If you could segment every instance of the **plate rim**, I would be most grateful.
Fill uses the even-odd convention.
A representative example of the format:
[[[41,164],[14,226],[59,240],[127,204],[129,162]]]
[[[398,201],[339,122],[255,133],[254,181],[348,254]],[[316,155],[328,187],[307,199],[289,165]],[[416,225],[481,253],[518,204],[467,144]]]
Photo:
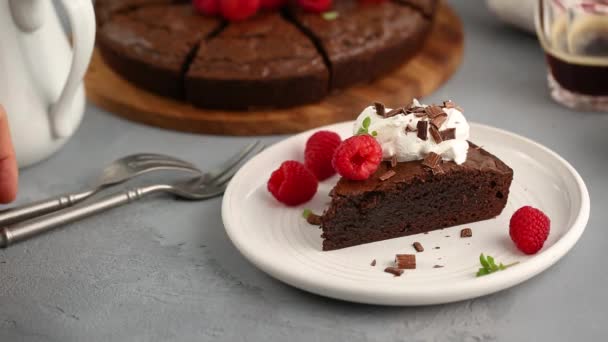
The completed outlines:
[[[509,131],[484,124],[470,122],[471,129],[482,129],[499,133],[532,145],[544,152],[564,166],[574,181],[580,197],[578,214],[563,236],[549,247],[517,267],[495,274],[490,277],[476,278],[475,286],[466,290],[448,291],[439,296],[424,295],[420,298],[412,298],[413,294],[403,296],[404,301],[395,300],[393,292],[387,295],[379,291],[370,296],[355,290],[322,284],[305,278],[286,273],[245,246],[234,234],[237,233],[234,227],[233,219],[229,213],[230,201],[234,191],[233,182],[229,184],[222,200],[221,213],[225,231],[233,244],[242,255],[257,268],[274,278],[293,287],[315,294],[340,300],[366,304],[397,306],[407,306],[430,305],[453,302],[475,298],[501,291],[524,282],[548,269],[569,252],[579,240],[586,227],[590,214],[590,199],[588,190],[584,181],[578,172],[566,159],[547,147],[531,139]],[[319,130],[329,129],[355,122],[345,121],[308,130],[281,140],[266,149],[263,153],[272,153],[273,149]],[[254,157],[245,164],[235,175],[233,179],[237,179],[242,176],[246,166],[258,157]]]

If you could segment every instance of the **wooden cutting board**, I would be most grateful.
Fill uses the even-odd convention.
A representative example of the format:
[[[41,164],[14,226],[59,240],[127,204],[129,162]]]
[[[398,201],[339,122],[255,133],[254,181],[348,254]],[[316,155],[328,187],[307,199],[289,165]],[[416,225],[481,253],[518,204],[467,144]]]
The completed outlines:
[[[198,109],[186,103],[158,96],[138,88],[123,79],[110,68],[96,51],[85,79],[88,100],[115,114],[137,122],[164,128],[189,132],[226,135],[260,135],[293,133],[332,123],[354,119],[364,107],[375,101],[380,101],[389,106],[401,106],[410,102],[413,97],[423,97],[431,93],[451,77],[461,62],[463,51],[463,31],[461,22],[452,9],[444,1],[440,7],[429,39],[419,54],[408,63],[389,75],[370,84],[356,86],[331,95],[320,103],[281,110],[247,111],[222,111]]]

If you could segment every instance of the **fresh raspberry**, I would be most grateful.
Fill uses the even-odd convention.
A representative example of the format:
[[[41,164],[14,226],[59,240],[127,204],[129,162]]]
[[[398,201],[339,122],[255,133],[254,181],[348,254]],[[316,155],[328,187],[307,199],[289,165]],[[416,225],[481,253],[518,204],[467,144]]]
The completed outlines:
[[[332,159],[335,151],[342,141],[339,135],[330,131],[320,131],[313,134],[307,141],[305,149],[305,166],[321,181],[333,176],[336,172],[332,164]]]
[[[303,9],[310,12],[317,13],[321,13],[326,11],[330,9],[332,5],[332,0],[297,0],[297,4]]]
[[[382,159],[382,149],[378,142],[370,135],[357,135],[350,138],[341,143],[336,150],[332,162],[335,169],[340,175],[348,179],[355,180],[364,180],[369,178],[377,169]]]
[[[256,14],[260,6],[260,0],[220,0],[220,10],[223,17],[231,21],[240,21],[248,18]]]
[[[550,230],[550,219],[541,211],[530,206],[524,206],[516,211],[511,218],[510,223],[510,235],[512,240],[516,245],[518,249],[527,254],[534,254],[541,249],[549,234]]]
[[[261,8],[268,9],[270,10],[277,9],[284,6],[287,2],[289,0],[261,0]]]
[[[290,206],[295,206],[307,202],[315,195],[318,186],[318,182],[316,178],[302,163],[295,161],[284,161],[278,169],[273,172],[267,184],[268,191],[279,201]]]
[[[220,0],[194,0],[193,3],[194,7],[198,13],[209,15],[212,16],[219,14],[220,10]]]

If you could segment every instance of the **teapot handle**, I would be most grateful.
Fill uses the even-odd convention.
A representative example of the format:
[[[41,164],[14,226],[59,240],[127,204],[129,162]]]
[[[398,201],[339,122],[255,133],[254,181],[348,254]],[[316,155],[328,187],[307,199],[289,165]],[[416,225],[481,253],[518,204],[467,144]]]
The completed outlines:
[[[69,108],[81,84],[91,59],[94,47],[96,26],[94,10],[91,0],[60,0],[67,14],[72,31],[73,55],[70,70],[64,87],[58,99],[50,108],[50,116],[52,129],[53,133],[56,138],[62,138],[70,136],[73,132],[76,126],[70,115]]]

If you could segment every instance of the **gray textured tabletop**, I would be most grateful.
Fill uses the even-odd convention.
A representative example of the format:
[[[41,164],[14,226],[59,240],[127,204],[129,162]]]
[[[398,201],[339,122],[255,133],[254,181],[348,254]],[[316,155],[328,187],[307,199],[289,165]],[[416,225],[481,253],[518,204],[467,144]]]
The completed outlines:
[[[602,210],[608,201],[607,115],[572,112],[551,102],[545,88],[545,64],[535,38],[510,29],[494,21],[480,1],[459,0],[452,3],[466,24],[466,49],[464,63],[455,77],[427,100],[438,101],[450,97],[463,106],[470,120],[492,125],[527,136],[555,150],[575,166],[588,185],[592,200],[592,213],[586,231],[572,251],[552,268],[519,286],[485,297],[453,304],[413,308],[394,308],[351,304],[312,295],[280,283],[253,267],[237,252],[224,231],[220,215],[221,199],[198,203],[179,202],[168,198],[155,198],[97,216],[0,252],[0,341],[205,341],[408,341],[601,341],[608,337],[608,273],[603,265],[608,234],[603,222],[608,221],[608,211]],[[204,167],[213,165],[251,139],[191,135],[166,131],[130,123],[90,105],[78,134],[54,157],[22,172],[19,203],[81,187],[94,176],[100,166],[124,154],[141,151],[157,151],[184,157]],[[269,143],[278,141],[281,137],[263,138]]]

